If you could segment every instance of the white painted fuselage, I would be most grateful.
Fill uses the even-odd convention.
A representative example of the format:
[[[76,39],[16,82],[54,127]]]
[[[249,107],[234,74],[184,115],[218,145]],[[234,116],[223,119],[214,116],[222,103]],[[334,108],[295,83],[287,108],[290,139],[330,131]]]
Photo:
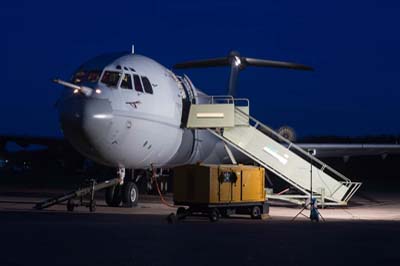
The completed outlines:
[[[185,113],[185,107],[194,102],[202,102],[206,95],[194,87],[188,77],[177,77],[174,73],[148,57],[132,54],[106,56],[95,58],[82,65],[75,74],[72,82],[92,88],[95,92],[88,96],[75,91],[66,90],[59,102],[59,109],[61,125],[65,136],[79,152],[99,163],[111,166],[131,168],[166,167],[200,162],[211,163],[219,163],[230,162],[222,142],[205,130],[185,129],[182,117]],[[146,77],[151,87],[146,82]]]

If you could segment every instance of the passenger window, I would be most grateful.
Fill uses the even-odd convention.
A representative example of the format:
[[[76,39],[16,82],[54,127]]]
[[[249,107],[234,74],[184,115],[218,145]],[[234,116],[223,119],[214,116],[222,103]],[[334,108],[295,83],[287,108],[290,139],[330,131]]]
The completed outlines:
[[[144,85],[144,90],[146,93],[153,94],[153,91],[152,86],[148,78],[146,77],[142,77],[143,87]]]
[[[121,82],[121,88],[126,89],[131,89],[132,91],[132,82],[131,75],[129,74],[125,74],[124,77]]]
[[[138,75],[133,75],[135,88],[136,91],[143,92],[143,88],[139,77]]]

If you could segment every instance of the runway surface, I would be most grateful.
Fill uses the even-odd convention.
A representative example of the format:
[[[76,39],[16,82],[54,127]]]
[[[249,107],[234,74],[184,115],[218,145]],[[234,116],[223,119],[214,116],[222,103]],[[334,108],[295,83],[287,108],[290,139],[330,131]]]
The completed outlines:
[[[114,208],[106,207],[103,201],[99,201],[96,213],[89,213],[87,208],[81,207],[72,213],[66,211],[64,205],[59,205],[44,211],[32,210],[33,204],[43,199],[32,193],[7,193],[0,191],[0,225],[1,247],[0,265],[201,265],[308,265],[312,264],[333,265],[400,265],[400,255],[398,242],[400,235],[400,195],[378,195],[371,198],[356,198],[352,206],[345,208],[320,210],[327,222],[313,223],[302,217],[292,223],[291,219],[300,209],[291,207],[271,207],[270,217],[263,220],[253,220],[245,216],[238,216],[228,219],[222,219],[216,223],[210,223],[206,217],[191,217],[179,223],[171,224],[166,223],[166,216],[175,210],[159,203],[156,197],[145,197],[137,208]]]

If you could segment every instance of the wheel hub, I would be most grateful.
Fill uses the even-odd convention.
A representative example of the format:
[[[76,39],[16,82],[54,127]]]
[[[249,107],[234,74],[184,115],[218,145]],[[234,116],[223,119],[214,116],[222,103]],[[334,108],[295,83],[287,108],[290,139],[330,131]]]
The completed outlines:
[[[136,191],[133,187],[130,192],[130,197],[132,202],[135,202],[137,195]]]

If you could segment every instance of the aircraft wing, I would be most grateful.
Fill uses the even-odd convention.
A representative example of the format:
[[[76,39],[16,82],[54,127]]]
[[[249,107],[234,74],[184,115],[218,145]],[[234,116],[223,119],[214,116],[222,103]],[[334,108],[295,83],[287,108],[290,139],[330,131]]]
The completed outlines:
[[[0,149],[8,142],[14,142],[21,146],[21,147],[25,147],[34,144],[47,146],[64,145],[68,144],[66,140],[60,137],[35,136],[15,135],[0,135]]]
[[[400,154],[400,144],[341,144],[317,143],[298,143],[297,145],[305,150],[312,149],[316,149],[316,156],[320,158],[329,157],[341,157],[348,158],[352,156],[358,156],[377,155],[386,156],[390,154]]]

